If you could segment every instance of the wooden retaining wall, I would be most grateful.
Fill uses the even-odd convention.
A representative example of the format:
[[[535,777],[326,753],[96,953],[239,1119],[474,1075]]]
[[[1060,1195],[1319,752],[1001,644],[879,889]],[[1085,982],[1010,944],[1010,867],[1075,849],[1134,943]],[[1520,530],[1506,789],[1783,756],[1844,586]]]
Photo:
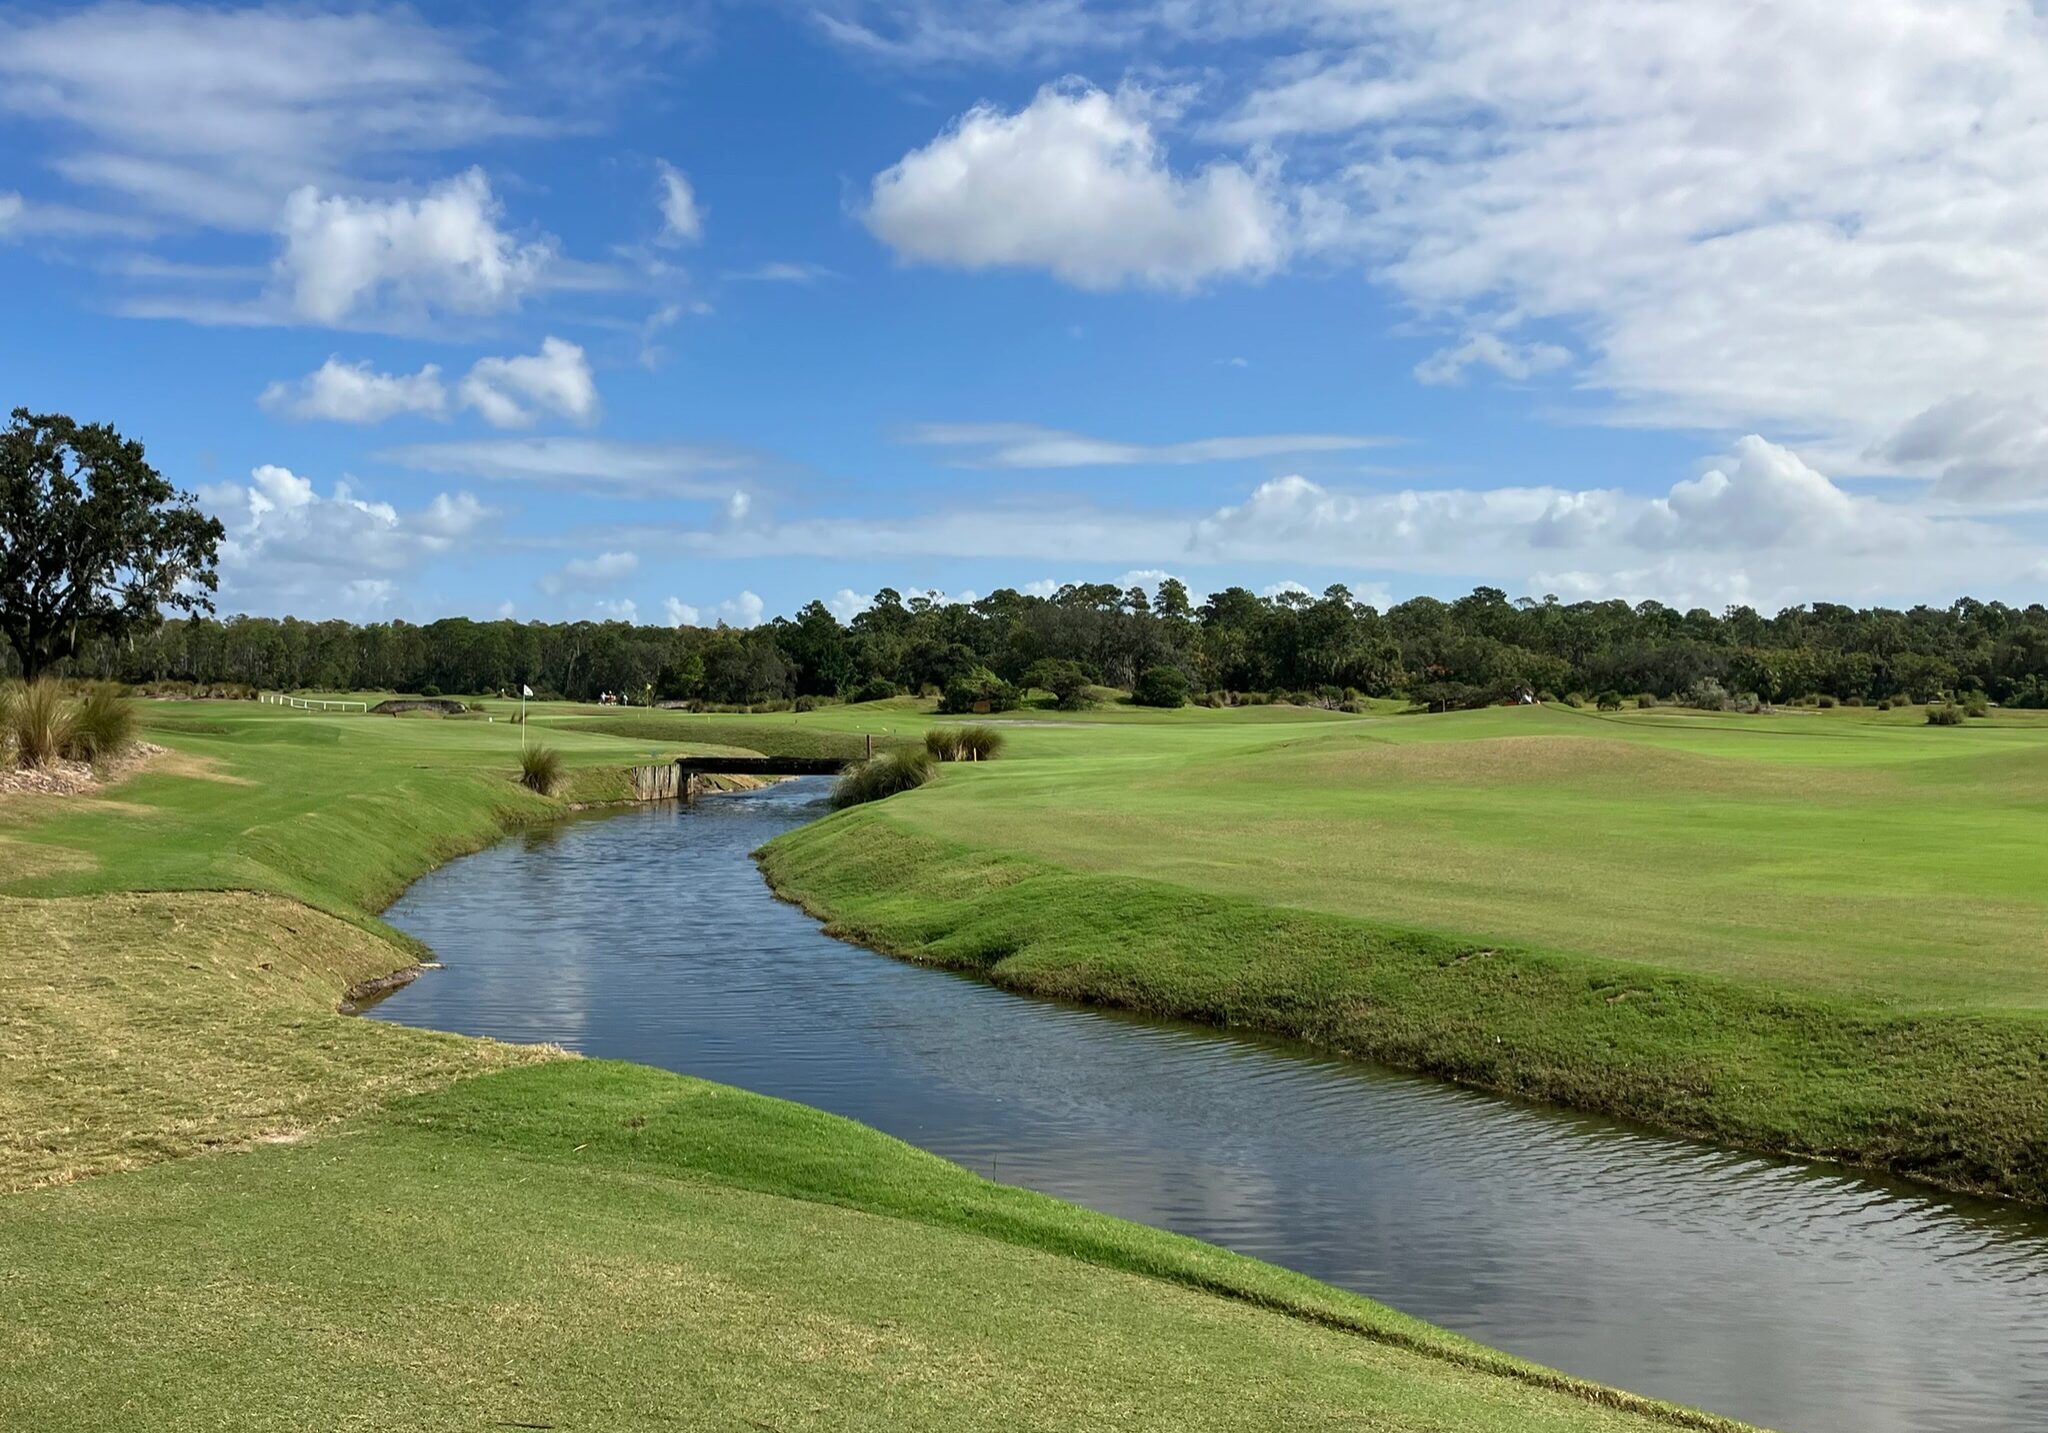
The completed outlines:
[[[641,801],[672,800],[686,797],[691,794],[688,790],[688,778],[679,766],[672,762],[656,765],[642,765],[631,767],[630,772],[635,799]]]

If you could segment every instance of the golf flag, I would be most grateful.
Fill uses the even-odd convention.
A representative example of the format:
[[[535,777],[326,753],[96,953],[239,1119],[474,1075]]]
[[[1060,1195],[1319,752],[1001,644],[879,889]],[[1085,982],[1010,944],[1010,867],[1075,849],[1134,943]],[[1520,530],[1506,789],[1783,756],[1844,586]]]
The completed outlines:
[[[522,684],[521,693],[523,699],[528,699],[532,698],[534,694],[530,686]]]

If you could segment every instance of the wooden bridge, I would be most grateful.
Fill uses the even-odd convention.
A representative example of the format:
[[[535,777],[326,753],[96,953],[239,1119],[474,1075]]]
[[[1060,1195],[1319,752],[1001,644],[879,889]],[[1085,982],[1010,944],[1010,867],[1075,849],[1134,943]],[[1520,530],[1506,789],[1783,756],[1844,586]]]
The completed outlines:
[[[714,775],[790,776],[833,775],[864,758],[858,757],[731,756],[683,756],[675,759],[674,764],[682,777]]]

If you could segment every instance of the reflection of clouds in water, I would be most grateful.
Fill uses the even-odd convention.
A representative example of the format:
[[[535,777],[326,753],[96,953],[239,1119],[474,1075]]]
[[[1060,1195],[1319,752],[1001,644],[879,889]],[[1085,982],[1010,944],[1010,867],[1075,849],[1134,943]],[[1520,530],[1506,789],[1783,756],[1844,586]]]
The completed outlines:
[[[552,1039],[587,1052],[660,1064],[831,1109],[921,1144],[983,1173],[1227,1245],[1314,1274],[1572,1372],[1770,1423],[1807,1429],[2003,1428],[2048,1398],[2048,1218],[1711,1149],[1263,1045],[1022,999],[971,981],[875,957],[824,937],[812,920],[768,895],[746,853],[813,811],[801,785],[687,809],[660,806],[530,834],[427,878],[389,913],[450,965],[379,1006],[377,1016],[521,1039]]]

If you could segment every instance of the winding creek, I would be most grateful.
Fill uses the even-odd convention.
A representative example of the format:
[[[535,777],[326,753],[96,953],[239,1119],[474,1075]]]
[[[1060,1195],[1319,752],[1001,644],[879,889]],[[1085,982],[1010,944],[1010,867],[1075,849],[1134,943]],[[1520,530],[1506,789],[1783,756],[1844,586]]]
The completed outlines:
[[[387,917],[433,947],[445,965],[368,1012],[378,1018],[645,1062],[821,1107],[877,1127],[1001,1180],[1205,1239],[1360,1292],[1485,1342],[1586,1377],[1799,1433],[2048,1428],[2048,1214],[1958,1198],[1841,1171],[1744,1156],[1256,1041],[1019,998],[973,980],[893,961],[826,937],[812,919],[770,896],[748,854],[765,840],[818,814],[823,783],[801,780],[742,798],[642,808],[514,838],[422,878]]]

